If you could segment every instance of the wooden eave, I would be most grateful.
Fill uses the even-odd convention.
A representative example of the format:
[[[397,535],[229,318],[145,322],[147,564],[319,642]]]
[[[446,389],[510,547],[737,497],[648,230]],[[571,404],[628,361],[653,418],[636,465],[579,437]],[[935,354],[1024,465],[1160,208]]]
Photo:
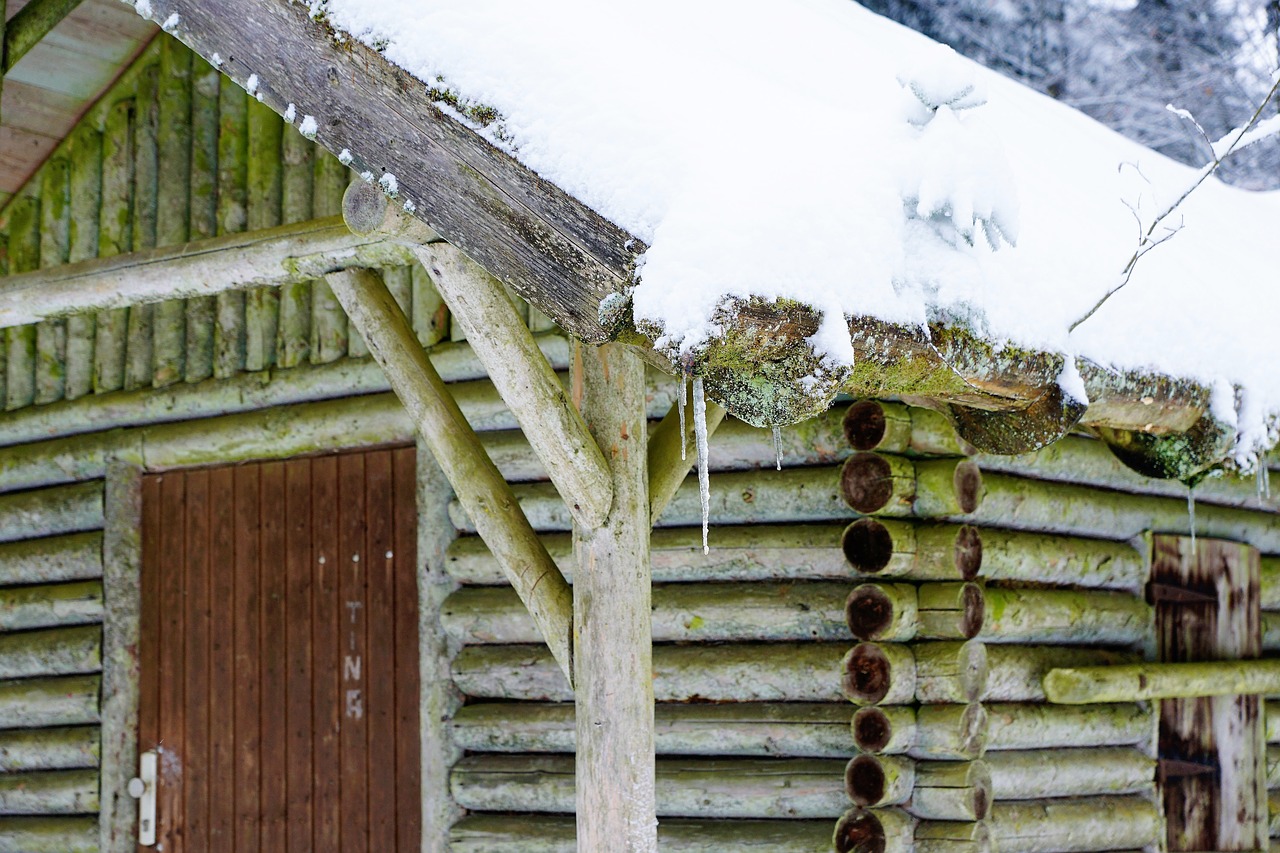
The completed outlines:
[[[214,7],[191,0],[152,0],[147,15],[280,114],[315,118],[315,139],[374,182],[381,181],[395,201],[570,332],[590,343],[618,339],[637,345],[650,360],[672,373],[691,370],[705,376],[708,396],[723,402],[730,413],[755,424],[795,422],[826,406],[807,387],[818,366],[806,341],[817,329],[819,316],[804,305],[750,301],[725,304],[723,318],[729,333],[694,364],[676,366],[652,348],[652,330],[636,329],[623,298],[645,244],[517,162],[453,109],[437,102],[424,84],[370,48],[310,17],[305,4],[276,0],[225,0]],[[827,391],[870,397],[896,397],[948,411],[963,436],[982,450],[1011,454],[1042,446],[1081,425],[1095,429],[1142,473],[1190,480],[1222,462],[1235,433],[1209,415],[1210,389],[1175,378],[1140,373],[1118,374],[1098,364],[1079,366],[1091,403],[1086,411],[1062,399],[1058,386],[1063,356],[992,345],[960,324],[940,316],[925,331],[857,316],[849,324],[858,364],[851,373],[829,378]],[[67,292],[56,304],[27,308],[21,322],[100,306],[86,282],[82,300]],[[34,283],[11,279],[0,285],[0,302]],[[207,277],[206,289],[237,286]],[[139,301],[154,301],[174,294],[155,292]]]

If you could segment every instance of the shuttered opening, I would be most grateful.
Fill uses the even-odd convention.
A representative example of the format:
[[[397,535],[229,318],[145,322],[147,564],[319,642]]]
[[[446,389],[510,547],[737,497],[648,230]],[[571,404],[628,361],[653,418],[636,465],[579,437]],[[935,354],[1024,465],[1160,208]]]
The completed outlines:
[[[151,475],[143,483],[143,604],[140,748],[160,751],[158,839],[166,851],[314,851],[417,850],[420,838],[415,474],[412,448]]]

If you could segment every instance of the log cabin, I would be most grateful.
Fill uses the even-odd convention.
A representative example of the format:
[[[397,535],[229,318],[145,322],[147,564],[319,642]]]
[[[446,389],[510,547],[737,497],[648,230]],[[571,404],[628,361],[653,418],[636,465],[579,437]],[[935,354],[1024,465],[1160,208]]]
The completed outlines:
[[[1062,390],[1063,355],[1004,345],[942,318],[921,329],[864,315],[848,318],[858,369],[817,403],[796,390],[813,371],[818,312],[800,303],[740,299],[727,314],[730,333],[690,365],[661,350],[625,304],[644,243],[494,145],[451,101],[302,5],[276,0],[9,3],[0,109],[0,248],[0,851],[627,851],[922,852],[1263,851],[1280,831],[1280,701],[1280,673],[1263,656],[1280,650],[1280,506],[1264,463],[1256,480],[1219,475],[1236,435],[1205,382],[1079,361],[1087,405]],[[704,457],[707,505],[689,468]]]

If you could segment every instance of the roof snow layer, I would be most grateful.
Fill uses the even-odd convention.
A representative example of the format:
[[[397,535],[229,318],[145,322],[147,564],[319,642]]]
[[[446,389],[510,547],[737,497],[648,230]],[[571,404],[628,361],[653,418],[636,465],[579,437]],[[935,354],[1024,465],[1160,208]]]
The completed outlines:
[[[500,114],[500,121],[478,129],[529,167],[649,244],[633,299],[636,316],[665,330],[657,344],[669,350],[696,347],[717,332],[708,319],[725,295],[797,299],[825,312],[815,346],[836,363],[851,358],[845,316],[868,315],[903,323],[944,316],[965,321],[991,341],[1090,357],[1095,362],[1191,379],[1223,389],[1215,415],[1233,417],[1231,386],[1238,386],[1243,453],[1264,442],[1266,416],[1280,411],[1280,373],[1271,363],[1275,332],[1266,319],[1280,316],[1276,250],[1280,240],[1280,193],[1249,193],[1209,179],[1154,234],[1170,238],[1140,260],[1129,284],[1072,334],[1068,327],[1119,281],[1144,229],[1194,182],[1197,172],[1127,140],[1074,111],[846,0],[654,0],[602,4],[580,0],[326,0],[326,17],[426,82]]]

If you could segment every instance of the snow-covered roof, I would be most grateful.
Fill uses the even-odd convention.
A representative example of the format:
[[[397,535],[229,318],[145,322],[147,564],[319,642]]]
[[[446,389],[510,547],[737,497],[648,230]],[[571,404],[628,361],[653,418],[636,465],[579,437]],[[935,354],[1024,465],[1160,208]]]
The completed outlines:
[[[1270,364],[1273,332],[1263,319],[1280,315],[1275,255],[1280,224],[1280,193],[1249,193],[1208,179],[1152,235],[1166,240],[1140,259],[1128,284],[1073,333],[1068,329],[1120,280],[1144,230],[1195,181],[1198,174],[847,0],[797,0],[783,4],[674,0],[634,4],[555,0],[535,4],[487,0],[314,0],[312,8],[442,93],[466,121],[527,166],[648,244],[633,296],[635,319],[670,356],[694,350],[716,336],[715,309],[728,296],[796,299],[822,311],[825,318],[812,342],[832,366],[852,359],[847,318],[866,315],[910,326],[943,316],[967,324],[986,341],[1088,358],[1100,364],[1192,380],[1215,389],[1213,415],[1240,430],[1240,458],[1267,443],[1267,417],[1280,412],[1280,372]],[[1082,393],[1066,369],[1067,392]]]

